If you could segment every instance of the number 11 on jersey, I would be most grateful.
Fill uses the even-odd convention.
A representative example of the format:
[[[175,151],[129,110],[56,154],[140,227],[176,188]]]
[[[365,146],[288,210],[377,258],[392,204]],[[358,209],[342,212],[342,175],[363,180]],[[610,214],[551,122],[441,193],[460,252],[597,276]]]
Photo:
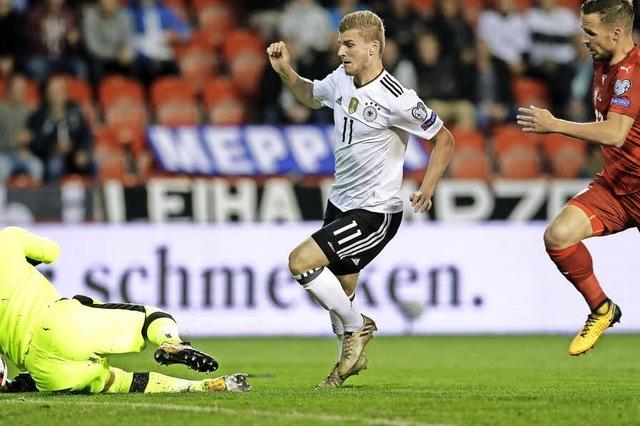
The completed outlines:
[[[343,129],[342,140],[343,144],[345,141],[347,130],[347,126],[349,127],[348,142],[346,143],[351,144],[352,139],[353,127],[353,122],[354,120],[345,116],[344,118]]]

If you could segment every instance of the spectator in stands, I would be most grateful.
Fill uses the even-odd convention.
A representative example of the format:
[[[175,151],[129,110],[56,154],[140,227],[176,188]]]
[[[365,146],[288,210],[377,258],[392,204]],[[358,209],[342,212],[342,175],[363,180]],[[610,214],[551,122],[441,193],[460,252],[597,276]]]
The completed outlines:
[[[337,31],[341,20],[345,15],[351,12],[365,9],[358,0],[337,0],[332,8],[329,9],[331,24],[332,28]]]
[[[580,22],[575,12],[567,8],[558,6],[555,0],[538,0],[538,6],[529,10],[525,15],[526,24],[530,33],[529,48],[529,61],[528,74],[542,79],[550,89],[550,96],[554,115],[562,118],[567,116],[567,104],[571,94],[571,82],[575,73],[574,62],[577,56],[576,47],[579,43]]]
[[[135,0],[127,7],[133,19],[134,35],[134,45],[137,56],[137,73],[141,80],[148,86],[155,79],[160,76],[180,73],[172,48],[172,43],[189,40],[191,34],[191,30],[188,24],[181,19],[171,8],[163,4],[161,0]]]
[[[133,28],[130,16],[120,5],[119,0],[99,0],[98,4],[86,9],[83,18],[83,31],[85,42],[90,58],[90,66],[92,83],[96,88],[104,73],[118,73],[129,74],[134,59],[133,38]]]
[[[436,36],[431,33],[423,33],[418,36],[416,43],[418,59],[417,72],[419,77],[418,88],[418,95],[429,107],[433,109],[448,126],[452,123],[463,129],[475,129],[475,110],[468,93],[463,93],[463,84],[459,81],[456,63],[449,57],[441,55],[441,48]]]
[[[13,4],[12,0],[0,0],[0,77],[7,76],[11,74],[15,69],[19,69],[28,45],[25,34],[26,26],[26,20],[24,15],[13,8]]]
[[[501,81],[495,66],[494,58],[484,42],[478,40],[477,47],[477,53],[476,98],[477,106],[476,110],[477,126],[487,132],[496,123],[500,123],[514,120],[516,108],[513,102],[513,95],[510,86],[507,88],[503,87],[510,84],[510,82]]]
[[[575,74],[571,84],[571,97],[567,113],[569,119],[578,122],[586,122],[595,120],[593,106],[592,93],[593,71],[593,64],[591,56],[587,47],[583,44],[578,49],[578,56],[575,65]]]
[[[384,68],[398,80],[404,87],[415,90],[417,89],[417,76],[415,66],[410,60],[400,57],[399,47],[396,41],[390,37],[385,40],[385,46],[382,59]]]
[[[29,34],[31,38],[31,55],[27,62],[26,69],[39,83],[43,82],[49,74],[64,72],[74,74],[79,78],[86,79],[88,75],[86,64],[80,56],[81,50],[81,35],[76,14],[73,10],[65,6],[65,0],[46,0],[32,9],[28,21]]]
[[[32,154],[29,148],[30,135],[26,128],[26,124],[30,113],[26,101],[27,79],[23,76],[15,73],[9,80],[6,97],[0,104],[0,182],[4,182],[13,175],[20,174],[25,174],[40,181],[43,176],[43,169],[42,162]]]
[[[383,20],[385,27],[385,36],[395,39],[400,48],[400,55],[415,62],[416,56],[414,41],[418,35],[424,28],[424,24],[411,7],[411,0],[395,0],[391,2],[379,2],[382,4],[377,12]]]
[[[479,46],[477,50],[479,63],[478,90],[485,93],[479,96],[481,112],[490,117],[499,121],[505,118],[506,110],[501,106],[514,104],[514,98],[512,87],[514,77],[524,72],[524,64],[523,57],[526,52],[528,43],[528,33],[522,15],[515,10],[515,0],[497,0],[495,9],[487,9],[479,15],[477,34]]]
[[[466,22],[465,17],[460,6],[460,0],[437,0],[434,17],[428,21],[427,26],[437,37],[441,48],[442,55],[450,57],[454,61],[458,74],[458,80],[462,87],[463,93],[474,93],[475,91],[476,56],[475,51],[476,47],[475,36],[472,27]]]
[[[93,136],[83,117],[79,107],[75,104],[69,101],[64,76],[53,76],[48,81],[46,87],[46,99],[42,106],[33,114],[29,117],[28,126],[32,136],[31,148],[34,153],[41,159],[45,166],[45,172],[44,177],[46,182],[55,182],[65,175],[74,173],[89,176],[95,175],[96,168],[93,156]]]
[[[329,12],[318,4],[313,0],[292,0],[286,7],[281,17],[279,29],[280,34],[283,38],[295,41],[298,54],[298,61],[308,66],[323,59],[318,56],[326,56],[330,43],[335,32],[331,24],[331,18]],[[310,78],[316,78],[315,72]]]

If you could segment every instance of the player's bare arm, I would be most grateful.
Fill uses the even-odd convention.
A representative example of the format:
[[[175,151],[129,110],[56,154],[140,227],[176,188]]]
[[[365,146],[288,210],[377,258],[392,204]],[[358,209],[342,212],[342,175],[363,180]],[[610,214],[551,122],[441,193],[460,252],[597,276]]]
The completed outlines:
[[[271,44],[266,50],[271,66],[278,74],[284,83],[298,101],[309,108],[318,109],[322,106],[320,102],[315,99],[313,95],[313,82],[308,79],[302,77],[296,73],[291,66],[291,58],[284,42],[279,41]]]
[[[455,143],[454,138],[450,132],[443,126],[434,137],[431,141],[435,144],[431,154],[427,171],[419,189],[410,196],[410,201],[415,212],[421,212],[428,211],[431,207],[432,203],[431,199],[435,190],[437,184],[443,175],[453,155]]]
[[[518,108],[520,113],[517,117],[517,123],[521,126],[524,132],[537,133],[558,133],[562,134],[596,144],[621,147],[625,140],[628,133],[634,122],[633,118],[620,114],[609,112],[605,120],[601,121],[585,123],[580,123],[559,119],[555,117],[546,109],[534,107],[533,105],[527,108],[525,107]]]

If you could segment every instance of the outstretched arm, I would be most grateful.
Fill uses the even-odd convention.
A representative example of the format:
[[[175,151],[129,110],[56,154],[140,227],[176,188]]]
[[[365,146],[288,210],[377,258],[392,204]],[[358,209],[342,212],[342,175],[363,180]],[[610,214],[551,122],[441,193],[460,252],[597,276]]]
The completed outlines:
[[[633,124],[634,119],[628,116],[612,112],[608,112],[606,120],[586,123],[578,123],[559,119],[553,116],[548,110],[536,107],[532,105],[528,108],[521,107],[517,116],[517,123],[521,126],[524,132],[541,133],[559,133],[571,137],[583,140],[587,142],[603,145],[621,147],[626,139],[626,137]]]
[[[443,126],[438,132],[432,140],[435,145],[430,157],[428,167],[419,190],[413,193],[409,198],[415,212],[421,212],[428,211],[431,207],[432,203],[431,199],[435,190],[437,184],[443,175],[453,155],[455,143],[454,138],[450,132]]]
[[[33,234],[21,228],[13,226],[5,228],[0,232],[0,245],[7,247],[15,247],[22,251],[25,258],[30,259],[34,263],[43,262],[48,264],[52,263],[59,257],[60,249],[57,243],[50,239]]]
[[[323,105],[313,97],[313,82],[307,79],[302,77],[295,72],[291,66],[291,60],[288,51],[284,42],[280,41],[271,44],[267,49],[267,53],[272,67],[278,74],[286,86],[300,103],[310,108],[318,109]]]

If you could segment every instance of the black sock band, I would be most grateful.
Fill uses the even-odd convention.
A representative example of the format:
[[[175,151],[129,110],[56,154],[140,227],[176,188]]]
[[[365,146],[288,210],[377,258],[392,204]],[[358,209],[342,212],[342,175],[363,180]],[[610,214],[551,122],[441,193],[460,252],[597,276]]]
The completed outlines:
[[[129,393],[143,393],[146,388],[149,381],[149,372],[134,372],[132,381],[131,385],[129,389]]]
[[[175,322],[175,319],[169,314],[161,311],[157,311],[152,313],[146,317],[141,331],[142,335],[145,340],[149,340],[148,339],[147,331],[148,333],[148,328],[153,321],[160,318],[169,318]]]
[[[318,267],[320,268],[315,268],[305,272],[300,275],[294,276],[294,278],[299,284],[304,285],[308,284],[312,281],[323,271],[324,267]]]

